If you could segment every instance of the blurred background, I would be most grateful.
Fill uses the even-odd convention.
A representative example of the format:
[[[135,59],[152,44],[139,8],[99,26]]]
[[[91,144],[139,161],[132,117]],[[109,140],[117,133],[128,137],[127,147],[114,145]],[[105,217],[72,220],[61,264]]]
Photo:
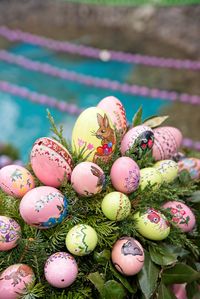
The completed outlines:
[[[63,124],[65,137],[70,138],[74,123],[81,109],[96,105],[104,97],[113,95],[120,99],[127,111],[127,117],[130,122],[135,112],[142,105],[144,118],[157,114],[170,116],[166,124],[178,127],[183,132],[186,146],[200,148],[200,82],[199,78],[200,64],[200,1],[163,0],[151,1],[129,0],[77,0],[72,1],[52,0],[0,0],[0,166],[8,162],[8,154],[13,160],[20,159],[24,163],[28,161],[30,149],[37,138],[44,136],[51,136],[49,121],[46,116],[46,109],[49,109],[57,124]],[[18,149],[18,154],[7,143]]]

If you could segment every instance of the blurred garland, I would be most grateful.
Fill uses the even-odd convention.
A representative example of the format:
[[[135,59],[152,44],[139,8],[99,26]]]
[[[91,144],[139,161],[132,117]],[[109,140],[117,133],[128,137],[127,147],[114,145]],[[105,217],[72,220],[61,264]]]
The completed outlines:
[[[114,299],[130,298],[139,299],[143,298],[170,299],[174,298],[168,286],[174,283],[187,283],[189,298],[195,298],[200,277],[199,251],[200,247],[200,216],[199,212],[200,204],[200,183],[192,181],[187,172],[182,172],[173,184],[164,184],[157,190],[148,187],[142,191],[138,190],[129,196],[132,204],[132,213],[125,220],[116,223],[105,218],[101,210],[101,199],[108,193],[114,190],[111,184],[109,175],[111,166],[120,155],[119,142],[114,154],[110,163],[100,165],[106,174],[107,180],[106,190],[90,198],[84,199],[77,195],[69,183],[65,182],[59,188],[69,201],[69,216],[60,224],[53,228],[46,230],[39,230],[24,223],[19,213],[19,200],[11,197],[0,191],[0,215],[9,216],[17,220],[22,229],[22,238],[17,247],[8,252],[0,252],[0,271],[13,264],[21,262],[30,265],[33,269],[36,276],[36,286],[31,285],[21,299],[49,298],[54,299],[82,299],[89,298]],[[44,279],[44,264],[49,255],[58,251],[66,251],[65,238],[69,229],[77,223],[85,223],[91,225],[98,233],[98,245],[93,253],[87,256],[76,257],[79,269],[78,279],[69,287],[62,290],[51,287]],[[187,234],[181,232],[170,220],[169,214],[164,210],[163,212],[171,223],[172,227],[169,237],[161,243],[145,239],[136,231],[133,216],[135,209],[142,212],[147,207],[151,206],[159,210],[163,202],[169,200],[183,200],[191,207],[196,215],[197,225],[196,229]],[[132,277],[124,277],[114,268],[110,260],[111,249],[115,241],[122,235],[132,236],[139,240],[145,249],[145,263],[140,273]],[[70,147],[63,136],[63,127],[57,128],[52,117],[48,113],[55,139],[61,143],[71,151]],[[138,162],[140,167],[147,167],[153,164],[152,156],[148,155]],[[77,156],[71,152],[75,165],[82,161],[81,156]]]
[[[199,0],[65,0],[65,2],[79,3],[84,4],[106,5],[117,6],[138,6],[147,5],[166,6],[172,6],[187,5],[198,4],[200,3]]]

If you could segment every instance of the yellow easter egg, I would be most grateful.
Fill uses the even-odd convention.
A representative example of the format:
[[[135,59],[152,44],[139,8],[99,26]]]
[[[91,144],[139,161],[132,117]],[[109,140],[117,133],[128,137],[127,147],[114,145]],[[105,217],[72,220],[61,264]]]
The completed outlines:
[[[136,230],[143,236],[151,240],[162,240],[166,238],[169,235],[170,231],[170,227],[168,222],[163,214],[162,215],[159,211],[152,209],[154,208],[149,208],[144,214],[140,214],[138,211],[135,215],[134,213],[134,217],[136,228]]]
[[[156,163],[155,163],[154,167],[158,170],[161,175],[163,179],[163,182],[170,183],[174,181],[174,180],[178,175],[178,165],[175,161],[171,160],[162,160]]]
[[[157,189],[162,184],[163,180],[161,175],[157,169],[152,167],[148,167],[140,170],[140,182],[139,187],[140,185],[141,190],[145,189],[146,186],[149,185],[153,186],[153,189]]]
[[[83,159],[96,163],[98,163],[99,159],[105,163],[110,160],[114,151],[116,142],[116,136],[113,124],[109,117],[102,109],[95,107],[90,107],[82,112],[78,118],[74,126],[72,133],[72,147],[73,151],[77,154],[81,154]]]

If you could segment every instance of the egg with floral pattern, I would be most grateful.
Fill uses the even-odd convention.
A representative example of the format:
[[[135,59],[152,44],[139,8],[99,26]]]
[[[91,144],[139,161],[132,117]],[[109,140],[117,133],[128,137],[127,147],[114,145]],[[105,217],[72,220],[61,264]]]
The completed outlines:
[[[159,171],[155,168],[151,167],[147,167],[140,170],[140,182],[139,187],[140,185],[141,190],[143,190],[148,186],[152,186],[152,187],[154,190],[159,188],[163,181],[162,176]]]
[[[32,226],[36,227],[40,229],[45,229],[53,227],[58,224],[62,222],[66,217],[68,212],[68,204],[67,200],[61,192],[57,189],[53,187],[46,186],[42,186],[33,189],[26,194],[22,199],[20,203],[20,213],[24,221],[28,224]]]
[[[17,246],[19,238],[21,237],[21,229],[19,224],[13,219],[9,217],[4,216],[0,216],[0,251],[6,251],[11,249]]]
[[[200,159],[189,157],[191,158],[185,158],[181,159],[178,163],[178,169],[179,173],[184,170],[188,171],[190,175],[193,180],[197,180],[200,179]]]
[[[136,162],[132,159],[128,157],[119,157],[113,164],[111,168],[110,176],[112,184],[116,190],[126,194],[132,193],[134,191],[138,188],[140,179],[140,171],[139,167]]]
[[[130,129],[123,137],[122,141],[121,142],[121,153],[123,156],[128,154],[132,157],[133,156],[134,158],[141,159],[143,155],[151,151],[152,148],[154,143],[154,135],[153,130],[149,127],[144,125],[140,125]]]
[[[9,195],[19,198],[23,197],[27,192],[35,187],[35,184],[34,179],[31,173],[25,168],[21,166],[17,165],[9,165],[0,169],[0,186],[3,191]]]
[[[65,177],[69,181],[73,166],[72,157],[66,148],[61,144],[55,140],[48,137],[44,137],[37,139],[31,151],[30,159],[32,168],[35,174],[40,181],[47,186],[59,187]]]
[[[188,232],[192,231],[196,223],[195,215],[189,207],[183,203],[178,201],[168,201],[170,202],[166,202],[163,206],[163,208],[169,210],[170,213],[172,217],[172,221],[184,232]]]
[[[2,272],[1,271],[0,278],[0,299],[17,299],[21,298],[21,296],[27,292],[27,287],[28,287],[34,282],[35,278],[34,272],[33,271],[31,267],[25,264],[15,264],[10,266]]]

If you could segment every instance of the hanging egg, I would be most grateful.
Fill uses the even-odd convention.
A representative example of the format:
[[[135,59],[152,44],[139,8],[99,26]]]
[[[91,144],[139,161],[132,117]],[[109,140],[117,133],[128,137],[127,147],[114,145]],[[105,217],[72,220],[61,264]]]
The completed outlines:
[[[98,107],[105,111],[110,118],[118,133],[122,136],[124,135],[127,129],[127,124],[126,113],[124,107],[120,101],[116,97],[112,96],[109,96],[101,100],[97,106]]]
[[[85,161],[87,162],[82,162],[77,165],[72,172],[71,178],[71,182],[72,186],[77,193],[82,196],[86,196],[87,197],[92,196],[100,192],[105,185],[105,175],[102,169],[96,164],[92,162],[89,162]]]
[[[182,284],[173,284],[171,288],[173,293],[176,297],[176,299],[189,299],[187,295],[186,288],[186,283]],[[193,298],[195,299],[195,297]]]
[[[155,168],[151,167],[147,167],[140,170],[140,183],[139,185],[142,191],[143,189],[144,191],[145,187],[149,185],[153,187],[153,189],[158,189],[162,183],[163,181],[162,177],[159,171]]]
[[[23,197],[29,190],[33,189],[35,185],[33,176],[31,174],[26,168],[16,165],[9,165],[0,169],[0,186],[3,191],[9,195],[19,198]]]
[[[20,294],[21,295],[25,294],[26,291],[28,286],[29,286],[34,282],[35,278],[32,268],[25,264],[15,264],[10,266],[2,272],[1,271],[0,278],[0,299],[16,299],[21,298]]]
[[[116,221],[120,221],[124,219],[130,214],[131,208],[131,203],[128,197],[124,194],[120,192],[110,192],[112,193],[108,193],[103,199],[101,206],[103,213],[108,219]]]
[[[180,172],[184,170],[186,170],[188,171],[190,175],[193,180],[197,180],[200,179],[200,159],[194,158],[183,158],[185,159],[181,159],[178,163],[178,167],[179,171]]]
[[[126,156],[127,152],[128,152],[134,156],[138,159],[142,159],[140,158],[147,153],[152,149],[154,141],[154,135],[153,130],[149,127],[144,125],[140,125],[130,129],[124,136],[121,143],[121,154]]]
[[[100,160],[106,163],[111,159],[113,152],[115,148],[116,140],[115,131],[112,122],[109,117],[102,109],[95,107],[90,107],[82,112],[78,118],[73,129],[72,136],[72,148],[77,154],[81,154],[83,159],[96,163]]]
[[[6,251],[11,249],[17,246],[18,241],[21,236],[21,229],[18,223],[13,219],[9,217],[4,216],[0,216],[0,251]]]
[[[155,129],[154,130],[154,137],[155,137],[153,149],[152,153],[155,160],[157,161],[172,158],[173,156],[178,150],[182,142],[182,133],[177,128],[171,127],[159,127]]]
[[[163,208],[168,209],[172,216],[172,221],[177,224],[178,227],[184,232],[188,232],[192,231],[196,223],[196,221],[195,216],[191,210],[188,206],[181,202],[175,201],[169,201],[163,205]]]
[[[49,284],[57,288],[65,288],[69,286],[76,280],[78,273],[78,267],[76,261],[73,256],[65,252],[57,252],[53,254],[47,259],[47,260],[45,264],[44,271],[45,277]]]
[[[37,139],[32,149],[30,157],[31,161],[31,165],[34,172],[37,177],[43,184],[54,187],[59,187],[65,177],[69,180],[73,167],[72,158],[67,149],[63,147],[60,143],[53,139],[46,137],[42,137],[44,138]]]
[[[112,261],[115,267],[120,273],[124,275],[131,276],[137,274],[142,268],[144,264],[144,251],[142,246],[138,241],[131,237],[125,236],[120,238],[120,239],[116,241],[112,249],[112,253],[111,255]]]
[[[136,162],[130,158],[128,157],[120,157],[113,163],[110,174],[112,184],[116,190],[127,194],[131,193],[137,189],[139,184],[140,178],[140,170]]]
[[[148,239],[153,240],[161,240],[166,239],[170,232],[170,228],[169,223],[166,219],[165,216],[158,211],[152,208],[149,208],[145,213],[141,214],[138,211],[134,216],[136,229],[140,234]]]
[[[82,256],[90,254],[95,248],[98,240],[96,231],[90,226],[85,224],[78,224],[69,230],[66,237],[66,246],[69,251],[73,254],[78,256]]]
[[[24,221],[28,224],[32,226],[36,227],[40,229],[45,229],[50,228],[62,222],[66,218],[68,205],[67,200],[61,193],[60,191],[55,188],[46,186],[42,186],[33,189],[26,194],[22,199],[20,203],[20,213]]]
[[[155,163],[154,168],[156,168],[161,175],[163,180],[163,182],[170,183],[174,181],[174,180],[178,175],[178,165],[175,161],[171,160],[164,160]]]

